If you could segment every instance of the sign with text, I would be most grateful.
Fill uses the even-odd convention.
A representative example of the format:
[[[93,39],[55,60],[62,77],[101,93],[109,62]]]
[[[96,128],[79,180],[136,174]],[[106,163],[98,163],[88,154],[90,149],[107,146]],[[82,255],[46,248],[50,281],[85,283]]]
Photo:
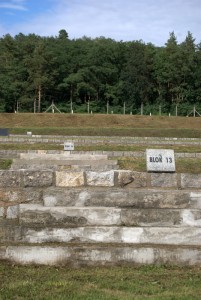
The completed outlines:
[[[65,142],[64,145],[64,151],[69,151],[74,150],[74,143],[70,142]]]
[[[174,150],[158,149],[147,149],[146,151],[146,155],[147,171],[150,172],[175,172],[175,165]]]

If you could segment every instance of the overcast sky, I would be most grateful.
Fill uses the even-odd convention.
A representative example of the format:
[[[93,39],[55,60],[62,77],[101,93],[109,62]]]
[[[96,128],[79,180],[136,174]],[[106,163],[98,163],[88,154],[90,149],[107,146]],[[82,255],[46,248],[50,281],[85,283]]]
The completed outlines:
[[[21,32],[25,34],[34,33],[43,36],[54,36],[58,35],[59,30],[64,29],[68,32],[70,39],[79,38],[85,36],[93,38],[102,36],[120,41],[121,40],[126,41],[141,40],[146,43],[150,42],[159,46],[163,46],[167,41],[170,32],[174,31],[179,43],[184,40],[189,30],[192,33],[197,43],[201,42],[201,0],[0,0],[0,37],[8,33],[13,36]]]

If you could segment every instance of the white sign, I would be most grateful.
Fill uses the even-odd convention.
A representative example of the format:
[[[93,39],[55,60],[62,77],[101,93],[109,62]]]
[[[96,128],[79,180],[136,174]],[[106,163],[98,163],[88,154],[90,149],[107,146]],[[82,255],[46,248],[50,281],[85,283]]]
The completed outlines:
[[[150,172],[175,172],[175,165],[174,150],[154,149],[147,149],[146,151],[146,155],[147,171]]]
[[[64,145],[64,151],[69,151],[74,150],[74,143],[69,142],[65,142]]]
[[[32,132],[27,132],[27,136],[32,136]]]

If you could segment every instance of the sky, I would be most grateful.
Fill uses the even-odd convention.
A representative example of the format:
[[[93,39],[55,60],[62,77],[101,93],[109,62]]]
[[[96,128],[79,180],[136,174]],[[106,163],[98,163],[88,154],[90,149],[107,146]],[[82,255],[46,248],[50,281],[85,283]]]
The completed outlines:
[[[157,46],[164,46],[168,39],[170,32],[174,32],[179,43],[185,40],[186,36],[189,30],[195,39],[197,44],[201,42],[201,0],[0,0],[0,38],[7,34],[15,35],[22,33],[26,35],[32,33],[42,36],[57,36],[61,28],[66,30],[70,39],[76,39],[85,36],[92,38],[103,36],[107,38],[111,38],[117,41],[128,41],[141,40],[146,43],[151,43]]]

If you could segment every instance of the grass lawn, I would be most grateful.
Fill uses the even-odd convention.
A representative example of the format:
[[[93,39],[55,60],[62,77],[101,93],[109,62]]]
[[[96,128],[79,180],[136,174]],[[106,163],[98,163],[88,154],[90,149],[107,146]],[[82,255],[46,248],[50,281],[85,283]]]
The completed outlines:
[[[141,137],[145,136],[166,137],[194,137],[201,138],[201,118],[185,117],[144,116],[132,115],[115,115],[95,114],[91,115],[85,114],[46,114],[44,113],[40,114],[22,113],[16,114],[10,113],[0,113],[0,128],[9,128],[10,133],[17,134],[26,134],[27,131],[31,131],[33,134],[62,135],[76,135],[81,136],[85,135],[94,136],[137,136]]]
[[[197,267],[144,266],[136,267],[90,267],[75,269],[64,267],[32,266],[21,266],[11,265],[2,261],[0,264],[0,299],[4,300],[9,299],[19,300],[26,299],[48,300],[52,299],[87,300],[111,300],[150,299],[156,300],[159,299],[184,299],[188,300],[193,299],[201,299],[201,268]]]
[[[98,151],[96,150],[105,151],[145,151],[148,146],[142,145],[114,145],[107,144],[103,145],[88,145],[76,146],[74,150],[81,151]],[[24,144],[18,143],[16,144],[0,144],[0,150],[63,150],[63,146],[54,144]],[[192,173],[197,174],[201,173],[201,159],[187,158],[180,158],[176,160],[176,171],[179,173]],[[145,158],[125,157],[118,157],[118,162],[120,169],[125,169],[142,172],[146,172],[146,162]],[[200,146],[196,146],[190,145],[186,146],[178,145],[168,145],[168,149],[172,149],[176,152],[197,153],[201,152]],[[9,169],[13,161],[9,159],[0,159],[0,169]],[[167,149],[167,145],[151,145],[151,148]]]

